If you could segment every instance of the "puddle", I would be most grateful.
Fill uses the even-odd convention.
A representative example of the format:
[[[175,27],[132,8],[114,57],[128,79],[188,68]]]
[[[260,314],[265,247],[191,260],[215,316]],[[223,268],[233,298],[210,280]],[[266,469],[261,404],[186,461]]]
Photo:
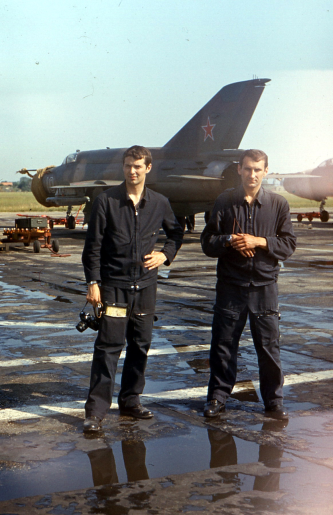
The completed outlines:
[[[158,273],[158,279],[162,278],[163,279],[167,279],[169,277],[170,271],[171,270],[160,270],[159,268]]]
[[[73,301],[62,296],[58,296],[52,300],[54,300],[54,301],[66,303],[73,303]]]
[[[57,291],[61,291],[65,293],[68,293],[77,295],[77,294],[86,296],[86,291],[84,291],[64,286],[59,285],[54,283],[43,281],[43,279],[40,279],[32,278],[28,280],[32,282],[37,282],[48,286]]]
[[[112,446],[86,452],[71,449],[71,445],[58,443],[55,449],[70,452],[59,458],[32,462],[20,468],[0,470],[0,501],[23,497],[90,488],[108,484],[130,482],[158,478],[176,474],[195,472],[226,466],[260,462],[277,468],[281,467],[282,450],[268,446],[261,446],[253,442],[246,441],[218,430],[192,426],[186,434],[155,439],[145,441],[129,439],[116,442]],[[254,467],[250,476],[246,475],[240,484],[238,473],[227,473],[225,479],[229,483],[234,477],[240,489],[255,488],[256,482],[261,481],[260,489],[265,491],[265,478],[269,486],[272,474],[258,478]],[[276,485],[280,475],[276,473]]]
[[[150,379],[149,377],[145,377],[145,384],[144,393],[145,395],[175,390],[186,388],[186,383],[182,381],[175,381],[174,379],[167,381],[158,380],[154,379]],[[121,384],[121,377],[122,377],[121,373],[116,373],[116,384]]]
[[[187,361],[188,365],[193,368],[193,370],[197,373],[206,373],[210,370],[209,359],[207,358],[197,358],[199,359],[194,359]]]
[[[11,293],[16,298],[17,295],[22,295],[27,298],[30,299],[47,300],[54,299],[54,296],[45,294],[39,291],[30,290],[14,285],[10,285],[2,281],[0,281],[0,287],[2,290],[2,294],[5,293]]]
[[[44,369],[42,370],[31,370],[25,371],[19,370],[21,371],[15,371],[10,374],[11,375],[23,376],[39,374],[46,374],[50,376],[59,373],[59,370],[57,369]]]

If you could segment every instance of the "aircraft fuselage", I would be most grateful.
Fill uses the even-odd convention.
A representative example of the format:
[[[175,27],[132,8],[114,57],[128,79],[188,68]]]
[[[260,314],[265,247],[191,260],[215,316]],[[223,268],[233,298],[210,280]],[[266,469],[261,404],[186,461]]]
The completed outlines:
[[[333,196],[333,159],[329,159],[314,169],[303,172],[295,175],[295,178],[287,178],[283,180],[283,186],[288,192],[300,197],[305,198],[310,200],[321,201],[329,197]],[[303,173],[307,177],[302,177]]]
[[[218,195],[227,188],[235,187],[241,181],[237,172],[237,164],[241,152],[239,146],[266,84],[271,79],[254,79],[227,85],[219,91],[161,148],[152,148],[153,166],[147,177],[147,186],[168,197],[176,215],[181,217],[211,210]],[[85,204],[85,221],[88,221],[92,203],[100,192],[123,181],[122,158],[125,149],[108,149],[79,152],[67,156],[61,165],[38,170],[32,181],[32,190],[38,202],[47,207],[56,206],[69,206]]]
[[[146,183],[148,187],[166,196],[170,201],[177,216],[185,216],[210,210],[219,194],[227,188],[235,186],[240,182],[237,173],[237,167],[233,162],[238,160],[241,150],[234,150],[211,153],[193,158],[171,150],[152,148],[151,150],[153,158],[153,167],[147,178]],[[123,181],[122,156],[125,149],[103,149],[93,151],[81,152],[68,156],[62,165],[52,168],[42,177],[42,183],[50,201],[54,201],[59,205],[66,206],[70,204],[83,203],[85,196],[92,202],[102,190],[112,186],[111,181]]]

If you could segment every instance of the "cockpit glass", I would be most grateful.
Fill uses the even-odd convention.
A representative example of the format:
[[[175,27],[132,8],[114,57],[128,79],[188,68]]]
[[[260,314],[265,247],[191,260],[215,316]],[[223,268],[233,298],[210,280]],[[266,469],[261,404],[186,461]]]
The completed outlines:
[[[77,153],[72,153],[74,154],[70,154],[64,159],[63,164],[68,164],[76,161],[77,155]]]

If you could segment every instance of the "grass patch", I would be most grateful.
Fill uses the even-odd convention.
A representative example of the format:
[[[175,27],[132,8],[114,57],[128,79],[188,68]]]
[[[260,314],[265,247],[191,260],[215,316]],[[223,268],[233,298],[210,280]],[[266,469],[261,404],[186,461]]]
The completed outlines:
[[[47,208],[38,203],[35,198],[32,192],[0,192],[0,212],[13,212],[17,213],[30,211],[34,212],[57,211],[62,210],[59,207]]]
[[[286,198],[289,203],[291,210],[301,208],[305,210],[315,211],[319,211],[320,203],[313,200],[309,200],[301,198],[282,190],[282,191],[277,192],[281,195]],[[326,202],[325,209],[333,208],[333,198],[329,198]]]
[[[39,204],[31,192],[0,192],[0,212],[30,212],[66,211],[66,207],[57,207],[47,208]],[[302,209],[310,211],[319,211],[319,202],[303,199],[282,190],[282,191],[277,192],[286,198],[290,204],[291,210],[296,209]],[[326,203],[325,207],[326,209],[333,208],[333,200],[331,197]]]

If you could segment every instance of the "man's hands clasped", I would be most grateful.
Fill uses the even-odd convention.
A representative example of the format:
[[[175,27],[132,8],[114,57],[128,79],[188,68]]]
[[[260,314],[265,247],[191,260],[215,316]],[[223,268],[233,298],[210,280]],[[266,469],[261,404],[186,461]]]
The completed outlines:
[[[239,234],[232,234],[232,239],[230,245],[242,255],[245,257],[250,257],[250,258],[254,257],[256,250],[255,252],[256,247],[261,247],[259,248],[267,249],[267,239],[248,234]]]

